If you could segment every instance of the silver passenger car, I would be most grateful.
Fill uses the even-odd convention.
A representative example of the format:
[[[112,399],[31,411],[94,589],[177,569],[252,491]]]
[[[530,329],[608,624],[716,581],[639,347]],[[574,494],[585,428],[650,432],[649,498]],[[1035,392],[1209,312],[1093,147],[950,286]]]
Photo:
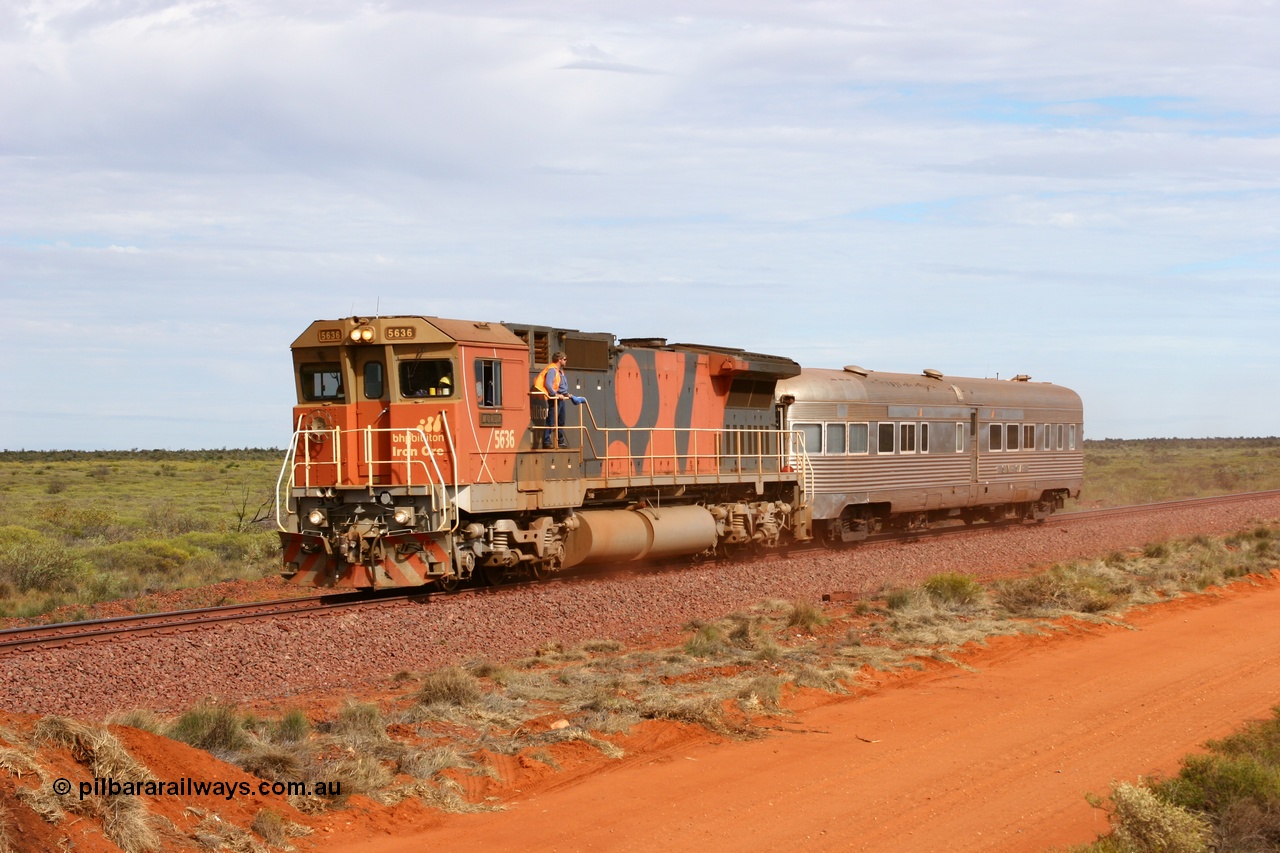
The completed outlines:
[[[777,384],[778,403],[787,421],[786,427],[802,433],[813,470],[812,504],[816,535],[832,543],[856,541],[883,527],[922,527],[945,520],[1044,519],[1069,497],[1078,497],[1082,482],[1083,413],[1080,397],[1069,388],[1030,381],[1026,375],[1004,380],[951,377],[930,369],[921,374],[883,373],[850,365],[842,370],[807,369]]]

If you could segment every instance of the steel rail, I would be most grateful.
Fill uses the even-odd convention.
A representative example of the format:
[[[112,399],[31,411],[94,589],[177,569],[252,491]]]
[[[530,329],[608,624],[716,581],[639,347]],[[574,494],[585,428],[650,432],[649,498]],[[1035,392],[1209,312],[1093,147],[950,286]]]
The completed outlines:
[[[51,648],[87,641],[98,641],[122,636],[166,632],[202,625],[259,619],[337,609],[349,606],[375,604],[388,597],[385,593],[380,597],[371,597],[367,592],[352,592],[222,605],[186,610],[130,615],[100,619],[13,628],[0,630],[0,655],[16,652]],[[395,597],[404,598],[420,590],[395,590]]]

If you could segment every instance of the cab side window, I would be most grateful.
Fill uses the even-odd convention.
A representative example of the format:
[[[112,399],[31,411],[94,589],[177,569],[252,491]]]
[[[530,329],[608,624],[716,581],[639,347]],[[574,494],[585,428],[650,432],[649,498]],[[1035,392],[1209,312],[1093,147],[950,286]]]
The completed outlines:
[[[475,368],[476,394],[480,407],[493,408],[502,407],[501,360],[475,359]]]
[[[451,397],[454,392],[453,365],[449,359],[414,359],[399,362],[400,393],[406,397]]]

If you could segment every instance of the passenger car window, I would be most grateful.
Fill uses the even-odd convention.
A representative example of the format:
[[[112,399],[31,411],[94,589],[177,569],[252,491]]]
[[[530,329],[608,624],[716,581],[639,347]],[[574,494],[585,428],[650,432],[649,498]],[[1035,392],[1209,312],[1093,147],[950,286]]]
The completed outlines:
[[[1020,427],[1016,424],[1006,424],[1006,438],[1005,449],[1008,451],[1015,451],[1019,449],[1019,441]]]
[[[805,449],[808,454],[817,454],[822,452],[822,440],[823,432],[822,425],[818,424],[809,424],[796,424],[794,428],[802,433],[804,440]]]
[[[899,438],[900,438],[899,445],[900,452],[904,453],[915,452],[916,448],[916,424],[912,423],[904,423],[900,425]]]
[[[919,425],[920,437],[920,453],[929,453],[929,423],[922,423]]]
[[[848,429],[848,451],[851,453],[864,454],[868,452],[868,424],[862,423],[858,424],[849,424]]]
[[[1003,429],[1002,424],[989,424],[989,449],[992,451],[998,451],[1002,450],[1003,444],[1002,440],[1003,436]]]
[[[846,428],[844,422],[827,424],[826,431],[826,437],[825,452],[829,455],[845,454],[846,448]]]
[[[880,423],[878,426],[878,441],[877,452],[881,454],[890,454],[895,452],[895,442],[894,440],[896,431],[894,423]]]

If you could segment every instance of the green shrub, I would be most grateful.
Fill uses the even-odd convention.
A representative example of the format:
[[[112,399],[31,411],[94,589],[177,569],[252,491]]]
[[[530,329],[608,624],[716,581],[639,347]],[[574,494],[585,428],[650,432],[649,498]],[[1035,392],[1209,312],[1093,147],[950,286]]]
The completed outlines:
[[[685,653],[693,657],[705,658],[718,654],[724,651],[725,646],[723,633],[718,626],[710,623],[703,623],[696,626],[694,634],[685,644],[684,649]]]
[[[107,571],[119,572],[126,575],[168,575],[177,571],[197,553],[195,548],[183,547],[179,542],[153,539],[141,539],[87,548],[86,555],[95,566]]]
[[[363,703],[348,699],[341,708],[337,717],[330,727],[333,732],[357,741],[383,741],[387,739],[386,723],[378,706],[371,703]]]
[[[207,524],[197,517],[180,509],[171,502],[162,502],[153,505],[147,513],[146,522],[151,531],[166,536],[175,536],[189,532],[202,530],[207,528]]]
[[[909,589],[896,589],[886,593],[886,606],[891,611],[904,609],[910,606],[916,598],[916,594],[915,590]]]
[[[270,726],[270,733],[271,739],[279,743],[296,743],[305,741],[311,730],[311,724],[304,712],[296,708],[288,711],[277,721]]]
[[[823,613],[819,606],[807,601],[798,600],[791,603],[790,610],[787,615],[785,623],[787,627],[797,627],[807,631],[811,631],[826,624],[829,620]]]
[[[1112,821],[1114,835],[1133,853],[1199,853],[1209,850],[1210,827],[1203,818],[1159,798],[1146,788],[1122,782],[1113,788],[1112,799],[1114,806]]]
[[[24,535],[9,534],[6,538],[9,544],[0,544],[0,583],[22,592],[41,590],[71,592],[86,569],[84,563],[74,554],[60,544],[34,531],[23,531]]]
[[[1002,581],[995,585],[994,596],[997,603],[1012,615],[1033,615],[1051,612],[1099,613],[1108,610],[1119,602],[1121,595],[1104,577],[1089,573],[1074,565],[1064,566],[1059,565],[1036,575]]]
[[[984,595],[984,588],[973,577],[960,573],[941,573],[928,578],[923,585],[925,592],[938,603],[949,605],[969,605],[981,601]]]
[[[242,716],[233,705],[207,700],[176,719],[165,731],[166,736],[225,758],[245,748],[248,743],[248,737],[244,729]]]
[[[226,531],[227,532],[191,532],[183,534],[175,539],[180,545],[193,551],[202,550],[211,552],[223,561],[243,561],[257,559],[263,556],[264,551],[274,551],[276,544],[275,534],[271,533]]]

